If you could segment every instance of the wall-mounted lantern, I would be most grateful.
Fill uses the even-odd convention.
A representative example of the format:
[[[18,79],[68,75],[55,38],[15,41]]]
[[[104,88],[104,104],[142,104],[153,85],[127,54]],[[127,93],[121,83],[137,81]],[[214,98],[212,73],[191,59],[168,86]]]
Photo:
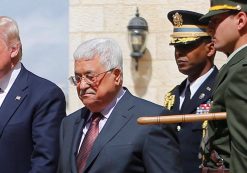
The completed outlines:
[[[136,13],[136,17],[132,18],[129,22],[128,27],[127,25],[128,31],[129,43],[131,48],[131,52],[130,56],[134,58],[136,61],[136,71],[138,68],[138,61],[143,55],[146,49],[146,42],[148,31],[148,26],[147,21],[143,18],[139,16],[139,11],[137,7]]]

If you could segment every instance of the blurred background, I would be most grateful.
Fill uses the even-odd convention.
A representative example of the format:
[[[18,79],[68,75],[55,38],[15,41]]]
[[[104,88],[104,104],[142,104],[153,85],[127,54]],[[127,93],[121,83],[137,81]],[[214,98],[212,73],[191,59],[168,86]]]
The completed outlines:
[[[188,10],[204,13],[208,11],[210,1],[200,0],[180,1],[182,0],[18,0],[1,0],[0,5],[0,9],[1,15],[6,15],[13,18],[18,22],[23,46],[23,59],[22,61],[27,68],[36,74],[54,82],[63,90],[67,100],[67,114],[73,112],[83,106],[77,95],[75,87],[70,85],[67,78],[74,73],[73,64],[73,54],[78,45],[83,41],[97,37],[107,37],[114,38],[120,45],[123,51],[124,65],[124,85],[135,95],[161,105],[163,105],[164,95],[187,77],[179,73],[174,57],[174,50],[173,46],[169,46],[170,38],[173,28],[167,17],[168,12],[175,9]],[[139,59],[138,70],[135,69],[135,61],[130,55],[131,52],[128,40],[128,31],[127,27],[131,19],[135,17],[137,6],[139,9],[140,16],[144,18],[148,24],[148,31],[145,54]],[[218,52],[215,59],[215,63],[219,68],[226,62],[226,56]]]

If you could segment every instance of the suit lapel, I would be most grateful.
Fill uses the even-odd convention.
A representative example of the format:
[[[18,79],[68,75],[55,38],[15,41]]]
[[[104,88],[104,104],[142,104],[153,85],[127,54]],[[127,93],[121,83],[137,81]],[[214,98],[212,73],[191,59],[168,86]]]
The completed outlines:
[[[126,124],[131,118],[131,113],[130,115],[129,111],[134,104],[133,101],[133,97],[127,89],[125,93],[125,94],[117,104],[111,114],[105,125],[101,131],[94,144],[91,154],[90,154],[86,164],[85,169],[86,170],[95,159],[107,142],[109,142],[114,136],[118,134],[118,133]]]
[[[76,159],[78,152],[78,150],[80,142],[82,135],[82,131],[86,121],[90,113],[90,111],[86,108],[82,108],[80,112],[77,112],[81,115],[79,116],[75,116],[78,117],[75,121],[73,129],[74,129],[73,132],[74,138],[73,136],[72,150],[73,154],[71,155],[72,159],[72,172],[77,172],[77,168]]]
[[[179,85],[178,85],[173,89],[171,93],[173,94],[171,95],[175,95],[175,99],[174,104],[171,110],[172,110],[174,114],[179,114],[180,98],[181,92],[183,91],[182,87],[186,84],[186,80],[184,81]]]
[[[1,120],[0,123],[0,137],[2,136],[4,129],[7,125],[9,121],[28,94],[28,80],[27,82],[28,76],[28,72],[22,65],[22,68],[14,83],[8,93],[0,109]]]

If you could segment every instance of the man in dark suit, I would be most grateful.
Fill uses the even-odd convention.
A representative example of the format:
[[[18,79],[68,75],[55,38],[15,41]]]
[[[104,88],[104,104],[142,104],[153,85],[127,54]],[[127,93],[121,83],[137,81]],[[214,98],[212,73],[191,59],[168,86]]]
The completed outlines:
[[[175,131],[175,127],[170,125],[158,126],[153,125],[147,126],[137,125],[137,119],[139,116],[164,114],[169,113],[160,106],[142,99],[133,96],[126,88],[122,87],[123,80],[122,57],[122,53],[118,44],[113,39],[92,39],[81,44],[74,53],[75,65],[75,76],[71,77],[72,82],[77,88],[78,95],[85,107],[71,114],[62,121],[60,139],[60,146],[61,152],[58,172],[61,173],[174,173],[181,172],[180,168],[179,151]],[[95,122],[97,116],[99,120]]]
[[[8,17],[0,16],[0,100],[0,173],[54,173],[57,168],[59,147],[59,128],[62,118],[65,117],[65,100],[64,95],[61,90],[56,85],[29,72],[20,62],[22,55],[22,47],[19,35],[18,27],[15,21]]]
[[[175,59],[180,72],[188,76],[180,85],[178,85],[170,92],[165,97],[165,107],[171,110],[176,114],[183,114],[202,113],[207,111],[210,106],[210,101],[212,94],[212,88],[216,75],[218,71],[213,62],[214,61],[215,51],[211,38],[206,31],[207,25],[208,24],[198,21],[203,15],[195,12],[182,10],[175,10],[169,12],[167,16],[174,27],[173,33],[171,35],[171,43],[169,43],[175,47]],[[183,172],[186,173],[198,173],[200,172],[199,168],[201,161],[198,156],[200,152],[200,146],[202,135],[202,122],[197,122],[193,123],[183,123],[176,126],[180,144]]]
[[[247,110],[247,49],[247,1],[241,0],[211,0],[211,6],[208,13],[201,20],[209,20],[209,24],[208,29],[214,43],[216,49],[228,55],[227,63],[221,68],[216,80],[216,83],[213,95],[213,103],[210,112],[227,112],[227,120],[217,121],[209,121],[208,134],[209,139],[205,149],[205,153],[204,170],[211,172],[216,170],[220,173],[224,171],[224,173],[228,172],[235,173],[246,173],[247,167],[247,137],[246,133],[247,129],[247,118],[246,114]]]

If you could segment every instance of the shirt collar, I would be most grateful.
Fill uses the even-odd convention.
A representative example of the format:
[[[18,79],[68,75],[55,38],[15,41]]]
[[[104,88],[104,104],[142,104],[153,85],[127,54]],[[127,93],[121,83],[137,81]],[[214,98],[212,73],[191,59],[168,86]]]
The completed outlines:
[[[231,60],[234,55],[235,55],[241,50],[246,47],[247,47],[247,44],[246,44],[242,46],[237,49],[231,54],[229,55],[227,59],[227,63]]]
[[[125,89],[121,88],[117,95],[112,101],[112,102],[107,105],[101,112],[101,113],[104,117],[104,118],[108,119],[110,115],[114,108],[125,93],[126,91]],[[91,118],[92,114],[92,112],[89,117],[89,119]]]
[[[213,71],[215,67],[214,65],[208,72],[198,78],[194,81],[190,83],[189,81],[187,77],[186,86],[185,88],[190,84],[191,97],[192,99],[192,97],[198,89],[202,84],[208,77]]]
[[[11,68],[11,72],[10,70],[1,80],[0,78],[0,88],[4,91],[9,90],[12,85],[20,72],[21,68],[21,64],[19,61],[12,70]]]

